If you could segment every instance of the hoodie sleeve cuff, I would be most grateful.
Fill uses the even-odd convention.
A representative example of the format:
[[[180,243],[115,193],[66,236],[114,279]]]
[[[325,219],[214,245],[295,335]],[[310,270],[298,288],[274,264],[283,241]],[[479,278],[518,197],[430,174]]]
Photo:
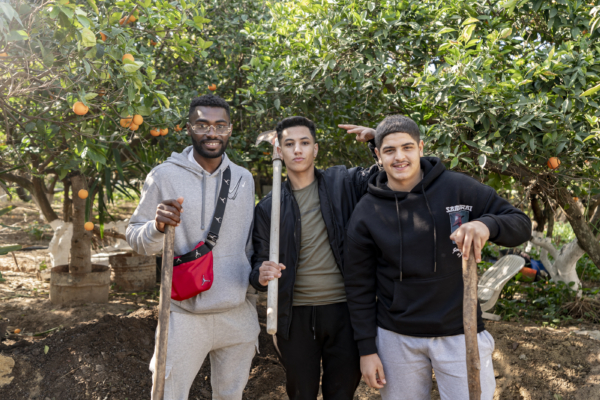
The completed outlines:
[[[357,341],[358,348],[359,350],[359,354],[360,356],[364,356],[377,353],[377,348],[375,338],[369,338]]]
[[[490,242],[496,239],[499,233],[499,228],[498,224],[494,218],[490,216],[483,216],[475,220],[480,222],[484,224],[488,227],[490,233],[489,238]]]
[[[154,220],[150,220],[152,221],[148,221],[148,225],[147,232],[149,237],[152,241],[157,242],[163,240],[164,233],[159,231],[156,227],[156,224]]]

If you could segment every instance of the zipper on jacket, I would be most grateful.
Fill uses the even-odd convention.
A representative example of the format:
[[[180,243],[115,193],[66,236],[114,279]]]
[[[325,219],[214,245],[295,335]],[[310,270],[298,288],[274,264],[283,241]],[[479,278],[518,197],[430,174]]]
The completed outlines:
[[[294,235],[296,247],[296,258],[294,272],[294,278],[292,284],[292,289],[290,298],[289,315],[289,320],[287,328],[287,335],[289,338],[289,332],[291,325],[293,314],[293,306],[294,290],[297,273],[297,268],[299,260],[300,247],[301,225],[299,230],[298,227],[298,223],[301,222],[300,217],[300,212],[299,207],[295,198],[292,193],[287,192],[289,196],[291,196],[294,209]],[[283,200],[283,195],[280,199]],[[284,189],[282,187],[282,192]]]

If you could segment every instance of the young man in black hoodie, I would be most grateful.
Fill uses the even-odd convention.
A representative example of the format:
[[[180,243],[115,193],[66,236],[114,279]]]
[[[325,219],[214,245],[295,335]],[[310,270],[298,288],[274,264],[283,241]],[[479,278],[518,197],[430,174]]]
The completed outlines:
[[[324,400],[352,400],[361,377],[358,349],[353,337],[343,278],[343,242],[347,223],[358,201],[366,193],[368,178],[379,170],[375,165],[368,169],[358,167],[349,169],[344,166],[337,166],[322,170],[316,169],[314,163],[318,150],[314,123],[305,117],[292,117],[282,120],[276,127],[282,158],[286,166],[288,178],[281,188],[280,253],[280,265],[269,261],[271,192],[261,200],[255,210],[253,237],[254,252],[250,282],[258,291],[266,291],[269,280],[279,277],[277,344],[281,354],[280,359],[286,370],[286,389],[290,400],[317,400],[323,363],[322,392]],[[357,133],[357,141],[369,141],[374,131],[368,128],[352,126],[339,126],[351,133]]]
[[[465,175],[447,170],[438,158],[423,156],[423,147],[418,126],[409,117],[389,116],[378,125],[375,136],[376,153],[384,170],[370,178],[368,192],[357,205],[348,226],[345,247],[345,264],[344,275],[348,304],[361,358],[361,372],[369,387],[379,388],[383,399],[430,399],[431,383],[431,368],[435,371],[441,399],[468,399],[466,359],[462,312],[463,289],[461,256],[468,256],[473,246],[477,263],[481,260],[481,250],[487,240],[506,247],[519,246],[530,238],[531,224],[529,218],[490,188]],[[482,399],[493,399],[495,382],[491,355],[494,347],[493,337],[484,329],[480,308],[478,311],[478,339],[481,364]]]

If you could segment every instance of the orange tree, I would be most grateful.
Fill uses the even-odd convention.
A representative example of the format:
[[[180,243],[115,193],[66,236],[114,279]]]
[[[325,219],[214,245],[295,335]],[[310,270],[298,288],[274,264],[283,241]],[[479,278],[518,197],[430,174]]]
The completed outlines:
[[[48,193],[59,179],[65,184],[64,216],[67,221],[73,214],[74,236],[80,243],[72,249],[72,259],[79,258],[89,268],[89,247],[91,234],[83,230],[83,222],[90,218],[91,212],[96,206],[101,232],[106,212],[105,196],[110,201],[115,191],[127,192],[154,166],[170,153],[169,137],[176,136],[179,142],[185,141],[184,132],[174,130],[180,99],[169,92],[168,71],[157,72],[157,58],[169,58],[190,61],[203,58],[211,43],[202,39],[202,28],[209,20],[205,18],[204,9],[198,1],[171,3],[164,1],[89,1],[83,5],[64,0],[54,2],[12,0],[8,3],[0,3],[0,143],[0,181],[19,185],[31,192],[48,223],[58,218],[48,202]],[[155,127],[169,132],[166,137],[153,137],[149,132]],[[82,189],[90,191],[85,201],[75,195]],[[69,197],[70,185],[74,195]],[[84,257],[74,257],[76,252]]]
[[[599,8],[579,1],[553,0],[483,2],[472,0],[425,1],[405,0],[378,2],[363,0],[342,0],[334,3],[315,0],[300,2],[275,2],[270,5],[271,20],[248,24],[246,31],[259,42],[253,50],[249,77],[266,96],[252,98],[252,108],[277,112],[282,116],[302,113],[316,120],[324,136],[322,143],[330,161],[350,163],[364,158],[350,142],[343,146],[343,133],[334,128],[338,123],[349,122],[374,125],[386,115],[396,113],[408,114],[419,123],[429,152],[440,157],[448,167],[471,174],[524,204],[531,203],[543,230],[544,214],[547,220],[557,206],[564,210],[581,246],[600,267],[600,245],[597,237],[600,232],[600,163],[599,108],[597,97],[600,86]],[[555,169],[552,157],[563,162]],[[547,205],[545,211],[538,200]]]

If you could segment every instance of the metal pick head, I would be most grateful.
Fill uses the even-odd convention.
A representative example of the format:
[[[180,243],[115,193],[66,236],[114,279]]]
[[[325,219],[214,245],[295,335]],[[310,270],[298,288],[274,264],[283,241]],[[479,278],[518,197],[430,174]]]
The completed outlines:
[[[267,142],[272,145],[275,145],[275,142],[277,138],[276,130],[270,130],[261,133],[258,135],[255,146],[256,145],[257,146],[262,142]]]

